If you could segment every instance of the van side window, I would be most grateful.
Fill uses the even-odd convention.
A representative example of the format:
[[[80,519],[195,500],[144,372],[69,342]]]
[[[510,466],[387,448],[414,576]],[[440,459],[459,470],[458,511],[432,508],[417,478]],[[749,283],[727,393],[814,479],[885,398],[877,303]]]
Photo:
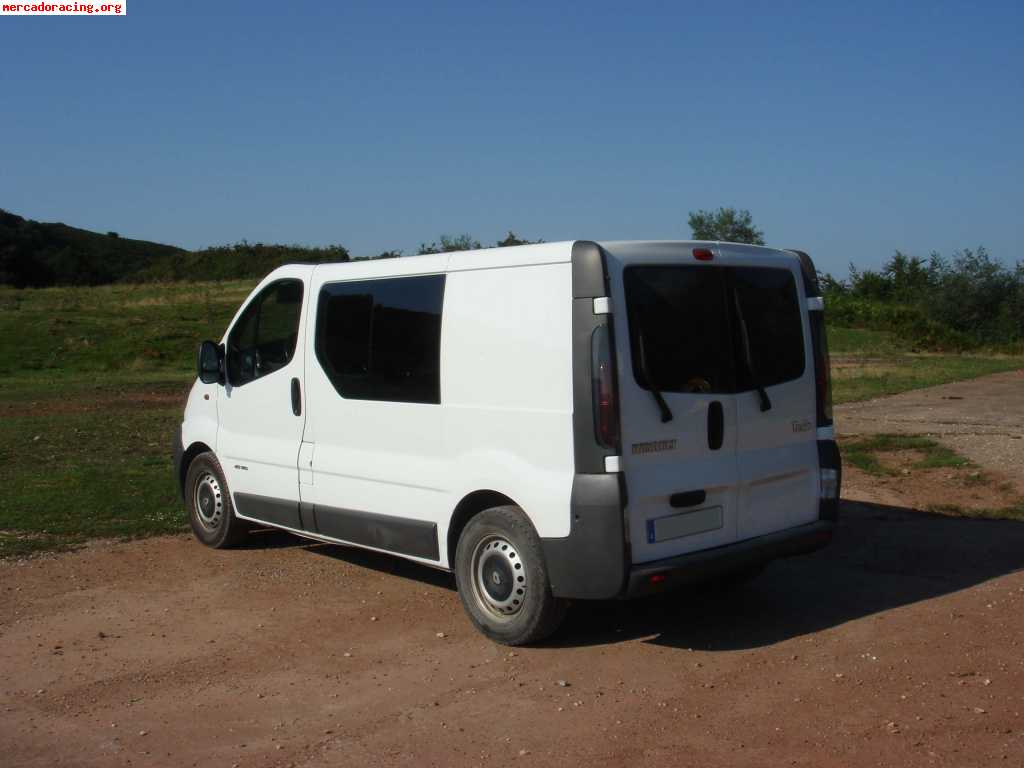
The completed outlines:
[[[268,375],[284,367],[292,358],[296,349],[303,294],[303,282],[295,279],[286,279],[271,284],[252,300],[237,321],[228,338],[226,355],[229,383],[234,386],[241,386],[257,378]]]
[[[445,279],[444,275],[428,275],[324,284],[319,296],[316,331],[316,355],[323,369],[340,395],[348,399],[440,404],[440,362],[441,320]]]
[[[800,378],[804,374],[805,358],[802,320],[794,277],[789,270],[775,268],[737,267],[732,269],[735,290],[747,325],[752,358],[761,384],[766,387]],[[737,391],[746,391],[756,387],[744,367]]]

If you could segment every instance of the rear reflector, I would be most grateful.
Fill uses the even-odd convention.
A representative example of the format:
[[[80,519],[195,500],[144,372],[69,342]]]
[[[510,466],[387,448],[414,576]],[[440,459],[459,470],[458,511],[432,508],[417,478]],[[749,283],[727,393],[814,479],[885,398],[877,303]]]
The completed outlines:
[[[698,260],[705,261],[709,261],[713,260],[713,254],[711,250],[706,248],[694,248],[692,251],[693,257]]]
[[[667,575],[663,573],[654,574],[649,577],[649,583],[654,584],[659,584],[665,582],[667,579]]]
[[[833,500],[838,497],[839,481],[839,473],[837,469],[831,468],[820,468],[820,498],[823,500]]]

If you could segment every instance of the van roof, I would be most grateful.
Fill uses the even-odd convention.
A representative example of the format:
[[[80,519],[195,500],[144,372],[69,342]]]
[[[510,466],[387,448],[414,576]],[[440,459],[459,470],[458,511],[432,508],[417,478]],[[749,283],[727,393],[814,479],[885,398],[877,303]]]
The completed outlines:
[[[346,279],[395,275],[408,275],[502,267],[563,263],[571,260],[573,246],[578,240],[481,249],[395,258],[323,263],[314,265],[316,272],[329,271],[331,276]],[[679,248],[712,247],[730,255],[763,255],[782,256],[799,259],[797,252],[761,246],[713,241],[689,240],[620,240],[616,241],[593,241],[612,252],[636,248],[640,251],[668,247]]]

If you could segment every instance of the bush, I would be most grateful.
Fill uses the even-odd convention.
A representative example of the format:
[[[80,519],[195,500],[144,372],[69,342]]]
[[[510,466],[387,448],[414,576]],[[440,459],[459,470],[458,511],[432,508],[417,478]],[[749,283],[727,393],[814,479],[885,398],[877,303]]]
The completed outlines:
[[[1024,264],[1018,263],[1013,270],[992,259],[983,247],[956,252],[949,261],[934,252],[928,261],[896,252],[880,271],[859,271],[851,265],[849,278],[845,282],[824,274],[821,278],[829,304],[831,321],[839,325],[893,331],[928,349],[959,350],[980,346],[1019,346],[1024,340]]]

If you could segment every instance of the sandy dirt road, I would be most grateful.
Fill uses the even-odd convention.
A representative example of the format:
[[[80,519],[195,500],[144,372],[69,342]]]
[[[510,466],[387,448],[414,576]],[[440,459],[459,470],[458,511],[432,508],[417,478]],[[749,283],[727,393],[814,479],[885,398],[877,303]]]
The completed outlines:
[[[563,631],[548,646],[513,650],[491,644],[470,628],[447,575],[384,557],[333,546],[314,545],[280,534],[257,534],[244,550],[212,552],[184,536],[91,546],[77,553],[0,564],[0,766],[451,766],[495,764],[657,766],[1024,765],[1024,522],[944,518],[916,511],[853,472],[836,542],[823,552],[774,564],[759,580],[728,594],[702,587],[645,602],[576,604]]]

